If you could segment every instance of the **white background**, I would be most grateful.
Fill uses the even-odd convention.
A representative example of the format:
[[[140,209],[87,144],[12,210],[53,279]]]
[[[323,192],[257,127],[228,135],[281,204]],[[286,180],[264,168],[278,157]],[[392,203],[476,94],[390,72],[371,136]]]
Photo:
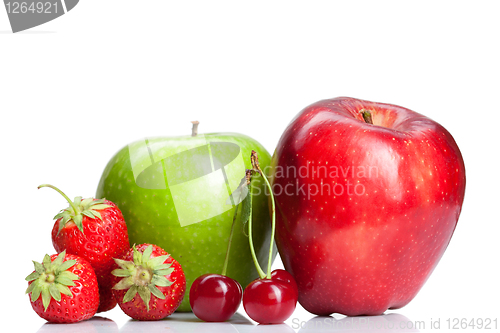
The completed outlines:
[[[1,282],[4,289],[0,314],[5,323],[18,325],[19,332],[35,332],[45,323],[30,308],[24,277],[32,271],[32,260],[40,261],[45,253],[53,253],[50,235],[54,215],[67,204],[55,191],[35,189],[42,183],[54,184],[71,196],[93,196],[103,168],[114,153],[130,142],[146,136],[190,134],[191,120],[199,119],[201,133],[228,131],[244,133],[257,139],[272,153],[286,125],[302,108],[320,99],[345,96],[400,105],[424,114],[444,125],[453,135],[463,154],[467,173],[466,195],[462,213],[454,236],[440,263],[417,297],[403,309],[386,312],[399,314],[411,321],[424,320],[429,331],[431,320],[441,319],[441,329],[446,328],[447,318],[499,318],[499,231],[499,148],[498,131],[500,82],[500,3],[493,1],[414,1],[255,1],[246,3],[233,1],[138,1],[122,0],[84,1],[63,17],[22,33],[12,34],[5,10],[0,6],[0,85],[2,238],[3,250]],[[314,317],[299,306],[284,328],[298,330],[297,323]],[[115,328],[125,326],[129,319],[116,308],[102,315],[116,322]],[[165,330],[173,321],[167,321],[156,328]],[[242,322],[246,315],[241,307]],[[47,325],[42,330],[54,329]]]

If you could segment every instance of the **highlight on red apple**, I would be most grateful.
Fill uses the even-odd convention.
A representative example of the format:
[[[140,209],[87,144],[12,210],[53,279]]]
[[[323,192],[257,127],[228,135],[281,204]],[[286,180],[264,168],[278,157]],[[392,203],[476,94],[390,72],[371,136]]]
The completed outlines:
[[[465,167],[461,153],[451,134],[443,126],[423,115],[400,106],[343,97],[319,101],[303,109],[288,126],[280,139],[272,159],[270,171],[276,203],[276,242],[285,267],[294,277],[298,286],[300,303],[307,310],[318,315],[337,313],[348,315],[378,315],[389,309],[401,308],[412,300],[429,277],[449,244],[460,214],[465,192]]]

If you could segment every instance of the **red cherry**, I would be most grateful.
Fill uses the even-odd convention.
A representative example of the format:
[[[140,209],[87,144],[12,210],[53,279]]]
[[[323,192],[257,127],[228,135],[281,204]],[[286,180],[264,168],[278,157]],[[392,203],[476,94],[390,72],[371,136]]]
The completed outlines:
[[[278,324],[283,322],[291,316],[296,306],[298,293],[296,285],[280,279],[282,277],[288,277],[283,273],[279,272],[274,274],[277,278],[266,279],[268,278],[253,280],[245,289],[243,295],[243,305],[246,312],[251,319],[261,324]],[[292,277],[291,281],[295,282]]]
[[[197,278],[193,283],[190,290],[189,300],[193,313],[200,319],[207,322],[222,322],[228,320],[237,310],[241,302],[243,290],[240,284],[235,280],[224,275],[214,274],[206,274]]]
[[[261,324],[277,324],[282,323],[289,318],[295,309],[298,298],[298,290],[296,282],[290,274],[283,270],[276,270],[271,273],[273,242],[274,244],[275,220],[275,206],[272,188],[264,173],[259,165],[257,153],[252,149],[251,158],[252,170],[246,170],[246,186],[250,185],[252,177],[254,172],[262,176],[270,192],[270,196],[272,204],[272,231],[269,251],[267,276],[263,271],[259,264],[254,252],[252,237],[252,215],[251,211],[252,201],[252,186],[249,187],[250,208],[248,215],[249,243],[253,259],[260,278],[251,282],[245,289],[243,295],[243,305],[246,312],[251,319]]]
[[[275,269],[271,274],[271,279],[280,280],[286,282],[290,284],[294,290],[296,295],[296,299],[298,300],[298,287],[296,282],[292,275],[287,271],[282,269]]]

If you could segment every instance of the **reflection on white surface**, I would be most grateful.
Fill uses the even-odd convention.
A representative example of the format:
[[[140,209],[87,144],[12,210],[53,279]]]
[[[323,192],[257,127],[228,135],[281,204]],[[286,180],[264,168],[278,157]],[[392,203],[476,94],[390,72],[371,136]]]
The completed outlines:
[[[315,317],[306,322],[293,321],[292,327],[301,329],[297,332],[304,333],[343,332],[372,333],[393,332],[419,332],[418,327],[422,328],[421,323],[412,321],[402,315],[395,313],[384,315],[372,316],[345,317],[341,319],[337,319],[333,317],[326,316],[322,317]]]
[[[252,328],[250,332],[253,333],[295,333],[295,332],[291,327],[284,323],[280,324],[268,325],[257,325],[253,327]],[[241,332],[243,331],[238,331]]]
[[[118,326],[113,320],[97,316],[91,318],[91,319],[76,323],[68,324],[60,324],[48,323],[48,322],[41,326],[37,333],[64,333],[68,332],[75,333],[115,333],[119,332]]]
[[[117,324],[113,320],[105,318],[99,317],[73,324],[57,324],[45,323],[38,331],[38,333],[95,333],[145,333],[162,332],[175,333],[179,332],[186,333],[193,333],[197,332],[210,333],[294,333],[294,330],[286,324],[272,325],[255,325],[248,319],[237,312],[229,321],[220,323],[210,323],[204,322],[199,319],[192,313],[175,313],[170,316],[162,320],[156,321],[145,321],[129,320],[119,329]]]
[[[148,333],[165,331],[171,333],[184,332],[182,333],[198,332],[211,333],[209,332],[226,333],[236,333],[239,331],[232,325],[252,325],[246,318],[236,313],[229,321],[221,323],[207,323],[202,321],[191,313],[175,313],[163,320],[157,321],[142,321],[130,320],[120,329],[120,333]]]
[[[255,325],[245,317],[237,313],[228,321],[220,323],[212,323],[204,322],[199,319],[192,313],[175,313],[162,321],[148,322],[143,322],[130,320],[120,329],[120,333],[148,333],[168,330],[169,333],[175,333],[179,332],[186,333],[193,333],[197,332],[210,333],[293,333],[294,331],[287,324],[273,325]]]

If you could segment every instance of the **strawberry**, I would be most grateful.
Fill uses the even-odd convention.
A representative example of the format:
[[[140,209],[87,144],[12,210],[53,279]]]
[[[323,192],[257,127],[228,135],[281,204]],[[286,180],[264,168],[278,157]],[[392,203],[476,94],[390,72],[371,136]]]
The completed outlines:
[[[50,322],[59,323],[72,323],[88,319],[94,316],[99,306],[99,296],[97,279],[93,269],[89,262],[79,256],[68,254],[64,251],[59,254],[55,254],[51,256],[45,255],[42,264],[33,261],[36,270],[25,278],[30,283],[25,293],[30,294],[31,304],[35,312],[41,317]]]
[[[116,306],[116,302],[112,296],[111,287],[111,274],[114,264],[113,258],[122,256],[130,248],[126,223],[120,210],[113,202],[103,199],[99,199],[76,197],[72,202],[62,191],[51,185],[45,184],[38,187],[49,187],[57,191],[69,202],[70,206],[59,213],[54,217],[55,221],[52,231],[52,240],[55,250],[59,253],[65,250],[69,253],[83,257],[90,262],[96,274],[101,296],[100,306],[97,312],[103,312],[111,309]]]
[[[118,268],[111,273],[115,276],[113,290],[113,294],[121,309],[129,316],[137,320],[160,320],[172,314],[178,307],[183,299],[186,288],[186,282],[184,273],[180,264],[161,248],[151,244],[144,244],[132,247],[121,259],[114,259]]]

